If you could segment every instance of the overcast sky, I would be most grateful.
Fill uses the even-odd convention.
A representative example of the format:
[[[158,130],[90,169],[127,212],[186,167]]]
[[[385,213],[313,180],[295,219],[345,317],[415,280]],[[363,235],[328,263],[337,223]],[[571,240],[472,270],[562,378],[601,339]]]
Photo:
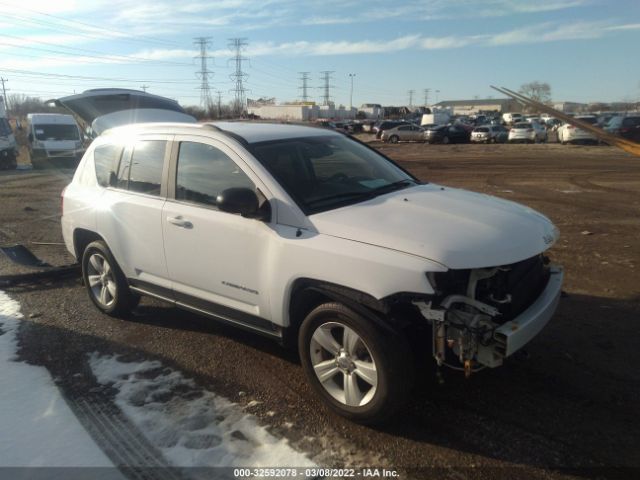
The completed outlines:
[[[272,96],[281,102],[297,99],[301,93],[299,72],[310,71],[309,96],[320,101],[320,71],[333,71],[331,94],[336,103],[349,104],[350,74],[355,74],[353,103],[409,104],[408,90],[415,90],[414,105],[424,103],[424,89],[430,88],[429,101],[501,96],[489,88],[490,83],[516,89],[523,83],[535,80],[549,82],[555,100],[581,101],[640,100],[640,64],[636,47],[640,40],[640,0],[425,0],[412,2],[335,0],[310,1],[294,0],[132,0],[0,0],[0,75],[7,80],[8,93],[27,93],[48,99],[98,87],[138,88],[145,84],[150,92],[174,98],[185,105],[198,104],[200,96],[194,36],[211,36],[209,68],[214,73],[210,81],[213,92],[220,91],[224,102],[232,98],[230,37],[245,37],[248,45],[243,53],[249,60],[243,64],[249,98]]]

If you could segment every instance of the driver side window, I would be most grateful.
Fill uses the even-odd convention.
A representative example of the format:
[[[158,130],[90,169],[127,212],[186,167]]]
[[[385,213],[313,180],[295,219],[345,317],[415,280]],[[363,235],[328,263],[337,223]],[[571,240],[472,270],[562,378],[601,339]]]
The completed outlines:
[[[230,157],[220,150],[210,145],[194,142],[181,142],[179,149],[176,179],[176,200],[180,200],[210,206],[216,206],[216,197],[224,190],[234,187],[243,187],[255,190],[255,185]]]

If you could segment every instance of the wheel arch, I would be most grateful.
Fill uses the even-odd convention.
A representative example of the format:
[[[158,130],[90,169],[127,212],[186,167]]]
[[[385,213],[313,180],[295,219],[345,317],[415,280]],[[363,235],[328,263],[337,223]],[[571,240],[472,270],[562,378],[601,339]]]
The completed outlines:
[[[76,228],[73,232],[73,243],[75,258],[79,261],[81,260],[84,251],[88,245],[94,241],[98,241],[99,240],[104,241],[103,237],[94,231],[82,228]]]
[[[387,333],[397,334],[400,330],[388,316],[391,310],[388,302],[383,299],[379,300],[367,293],[352,288],[329,282],[310,278],[300,278],[295,280],[290,291],[287,313],[289,322],[284,331],[283,342],[287,347],[295,347],[300,326],[308,314],[315,308],[323,303],[334,302],[342,303],[355,312],[371,321]]]

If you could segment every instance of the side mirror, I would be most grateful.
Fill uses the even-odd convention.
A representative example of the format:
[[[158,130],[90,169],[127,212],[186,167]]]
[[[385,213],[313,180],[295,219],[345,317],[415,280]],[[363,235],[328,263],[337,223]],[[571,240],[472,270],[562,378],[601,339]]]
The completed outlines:
[[[222,191],[216,198],[217,207],[222,211],[229,213],[239,214],[244,217],[253,218],[257,216],[259,209],[259,202],[258,197],[254,190],[247,188],[234,187]]]

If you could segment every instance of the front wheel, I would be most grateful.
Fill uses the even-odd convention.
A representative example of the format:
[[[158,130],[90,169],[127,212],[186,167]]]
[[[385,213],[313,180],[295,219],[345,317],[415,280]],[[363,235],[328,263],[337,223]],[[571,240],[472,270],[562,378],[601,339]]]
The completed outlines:
[[[140,298],[130,290],[126,278],[120,269],[104,241],[94,241],[87,246],[83,254],[82,263],[82,269],[83,279],[91,300],[98,309],[112,316],[125,316],[136,306]]]
[[[376,423],[389,418],[406,399],[412,383],[413,365],[409,348],[405,339],[397,335],[384,334],[370,321],[339,303],[327,303],[316,308],[306,317],[300,329],[298,345],[302,365],[310,382],[326,404],[339,414],[354,421],[367,424]]]
[[[450,142],[450,140],[448,136],[444,136],[442,140],[442,143],[445,144],[449,144]]]
[[[389,138],[390,143],[394,144],[398,143],[399,139],[399,137],[395,135],[394,135]]]

